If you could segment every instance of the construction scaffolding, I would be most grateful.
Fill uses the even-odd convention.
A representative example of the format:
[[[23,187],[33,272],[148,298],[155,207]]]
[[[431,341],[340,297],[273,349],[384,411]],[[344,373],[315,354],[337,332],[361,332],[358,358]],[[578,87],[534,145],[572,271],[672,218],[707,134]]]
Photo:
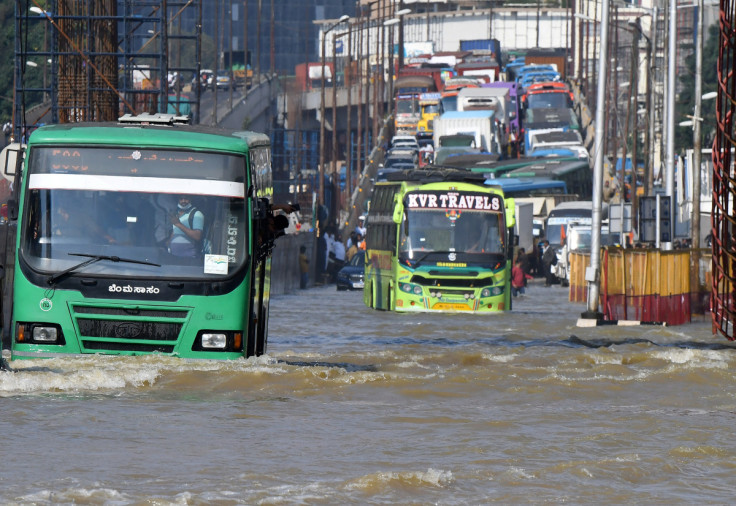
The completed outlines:
[[[56,0],[21,2],[17,0],[15,7],[16,36],[15,49],[14,129],[16,138],[22,140],[27,132],[42,124],[88,121],[114,121],[124,113],[171,112],[169,102],[173,103],[175,109],[199,110],[200,88],[196,86],[191,94],[182,93],[183,77],[192,78],[199,75],[201,55],[202,0]],[[42,86],[29,86],[29,72],[43,72]],[[34,46],[29,43],[29,34],[43,30],[43,44]],[[185,59],[186,65],[169,65],[170,56],[176,56],[175,61],[180,62],[184,53],[191,56]],[[27,104],[42,102],[32,111]]]
[[[733,238],[736,221],[734,202],[736,198],[736,175],[734,171],[734,146],[736,146],[736,76],[734,76],[734,65],[736,61],[736,0],[720,0],[720,30],[717,74],[718,78],[718,93],[716,101],[716,134],[713,149],[713,210],[712,215],[713,233],[713,261],[712,308],[713,332],[717,331],[730,340],[735,340],[734,325],[736,321],[736,307],[734,303],[734,289],[736,285],[736,243]]]

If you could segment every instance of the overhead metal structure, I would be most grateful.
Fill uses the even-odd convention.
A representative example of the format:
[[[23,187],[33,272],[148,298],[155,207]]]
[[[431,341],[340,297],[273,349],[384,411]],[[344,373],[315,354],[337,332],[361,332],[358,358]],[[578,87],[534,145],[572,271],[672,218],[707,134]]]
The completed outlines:
[[[712,238],[713,257],[712,268],[712,312],[713,330],[720,333],[730,340],[735,340],[734,327],[736,320],[735,288],[736,284],[736,242],[733,237],[736,226],[736,211],[733,206],[736,199],[736,175],[734,167],[734,148],[736,144],[736,77],[733,72],[736,65],[736,0],[720,0],[720,23],[719,50],[717,71],[718,85],[718,93],[716,101],[716,134],[713,147],[713,157],[714,171],[713,177]]]
[[[199,76],[201,57],[202,0],[15,0],[16,35],[15,39],[14,114],[13,123],[17,139],[22,139],[26,132],[43,123],[66,123],[84,121],[113,121],[123,114],[166,112],[171,101],[175,110],[187,105],[198,112],[200,89],[195,86],[190,95],[181,92],[182,77]],[[38,35],[43,32],[43,44],[31,45],[29,34]],[[43,72],[43,80],[30,78],[30,72]],[[30,110],[26,105],[40,101],[42,105]],[[32,81],[43,85],[29,85]]]

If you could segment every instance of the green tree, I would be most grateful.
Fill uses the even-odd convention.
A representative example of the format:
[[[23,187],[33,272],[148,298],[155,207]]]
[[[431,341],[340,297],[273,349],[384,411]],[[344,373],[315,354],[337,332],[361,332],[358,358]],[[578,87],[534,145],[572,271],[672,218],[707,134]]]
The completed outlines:
[[[677,150],[693,148],[693,131],[691,126],[681,127],[678,123],[690,119],[686,116],[692,116],[695,104],[695,56],[694,51],[686,60],[687,72],[679,78],[683,87],[678,98],[676,106],[675,131],[675,145]],[[714,24],[708,28],[704,39],[702,59],[702,94],[717,91],[717,69],[719,34],[718,26]],[[703,134],[703,148],[709,148],[716,128],[715,100],[701,101],[701,115],[703,119],[701,130]],[[689,47],[694,50],[694,44]]]

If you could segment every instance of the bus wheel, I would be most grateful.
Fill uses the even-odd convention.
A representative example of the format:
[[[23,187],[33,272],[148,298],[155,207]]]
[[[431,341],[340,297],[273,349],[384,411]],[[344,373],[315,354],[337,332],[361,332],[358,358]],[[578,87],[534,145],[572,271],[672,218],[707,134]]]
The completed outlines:
[[[267,348],[268,326],[268,316],[266,308],[262,308],[260,321],[258,327],[258,334],[255,345],[255,355],[260,356],[266,353]]]
[[[257,318],[252,319],[253,323],[249,327],[248,332],[246,338],[245,347],[246,345],[245,353],[245,357],[248,358],[255,354],[256,347],[256,343],[258,332],[258,327]]]

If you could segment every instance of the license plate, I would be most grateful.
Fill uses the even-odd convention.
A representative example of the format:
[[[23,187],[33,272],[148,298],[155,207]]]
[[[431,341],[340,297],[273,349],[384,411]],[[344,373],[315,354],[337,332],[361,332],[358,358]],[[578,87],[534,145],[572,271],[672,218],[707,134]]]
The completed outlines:
[[[364,288],[364,282],[362,281],[358,281],[360,282],[355,282],[352,284],[353,288]]]
[[[451,303],[437,303],[431,307],[432,309],[441,310],[455,310],[459,311],[466,310],[472,310],[467,304]]]

